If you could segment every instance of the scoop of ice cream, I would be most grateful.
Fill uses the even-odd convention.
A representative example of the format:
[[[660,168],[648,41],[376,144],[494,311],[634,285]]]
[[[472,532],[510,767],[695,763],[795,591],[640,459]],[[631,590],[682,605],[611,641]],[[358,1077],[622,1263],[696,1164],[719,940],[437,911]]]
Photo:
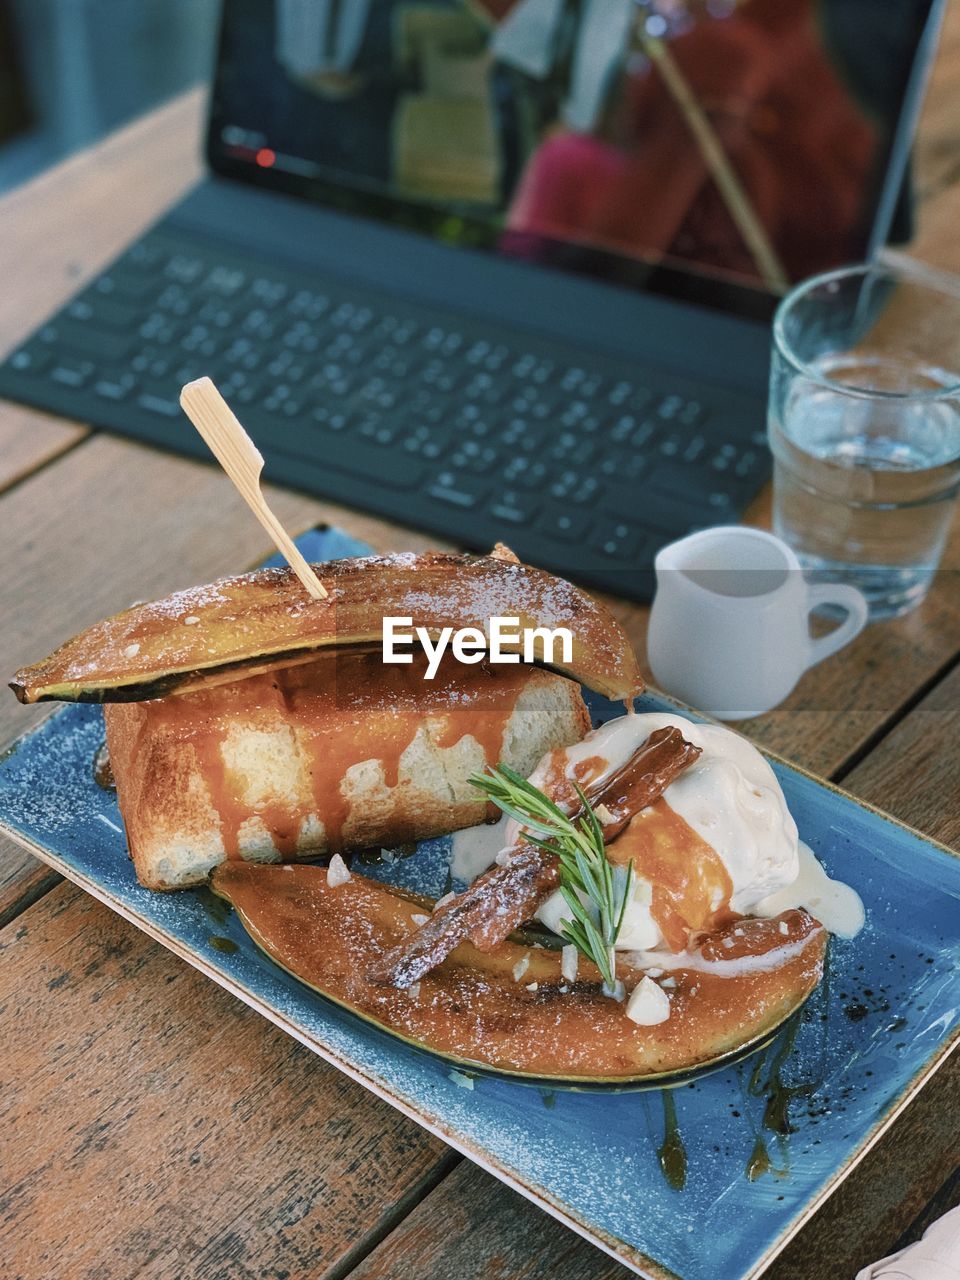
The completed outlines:
[[[752,914],[761,902],[796,882],[799,873],[798,831],[773,770],[758,750],[743,737],[720,725],[700,724],[667,712],[627,715],[610,722],[565,750],[565,773],[572,779],[587,761],[599,761],[591,772],[591,786],[624,764],[655,730],[675,725],[688,741],[700,747],[703,754],[665,790],[662,800],[719,859],[729,879],[730,897],[726,904],[714,887],[710,910],[727,906],[738,914]],[[619,949],[648,950],[664,941],[654,903],[657,884],[636,873],[618,944]],[[545,902],[536,915],[555,931],[570,912],[559,892]],[[552,763],[549,757],[530,776],[535,786],[545,786]],[[508,830],[505,836],[509,844],[517,832]],[[677,857],[684,857],[684,849],[677,848]],[[613,857],[617,842],[609,847]]]

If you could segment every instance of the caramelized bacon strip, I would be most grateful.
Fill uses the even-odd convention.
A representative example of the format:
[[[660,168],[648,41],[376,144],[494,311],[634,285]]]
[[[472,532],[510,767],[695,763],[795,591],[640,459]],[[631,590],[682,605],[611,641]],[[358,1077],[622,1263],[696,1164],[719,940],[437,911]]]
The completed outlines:
[[[463,892],[439,909],[414,934],[388,952],[368,974],[369,980],[408,988],[441,962],[465,939],[485,952],[500,943],[521,923],[530,918],[540,904],[559,884],[559,865],[555,856],[522,840],[513,847],[512,856],[488,870]],[[585,793],[592,806],[604,804],[614,819],[603,827],[607,844],[620,835],[632,816],[657,799],[669,784],[700,755],[700,748],[688,743],[674,726],[655,731],[621,768]],[[583,809],[570,810],[575,818]]]
[[[367,974],[369,980],[402,988],[409,987],[442,962],[464,940],[469,939],[486,951],[505,938],[524,920],[531,916],[540,902],[559,885],[559,865],[555,857],[533,845],[518,842],[510,862],[490,868],[465,891],[439,909],[414,933],[387,953]]]
[[[687,742],[677,728],[670,726],[654,731],[626,763],[604,780],[585,792],[592,807],[603,804],[613,819],[603,824],[604,843],[610,844],[622,833],[632,817],[659,797],[676,777],[700,756],[701,748]]]

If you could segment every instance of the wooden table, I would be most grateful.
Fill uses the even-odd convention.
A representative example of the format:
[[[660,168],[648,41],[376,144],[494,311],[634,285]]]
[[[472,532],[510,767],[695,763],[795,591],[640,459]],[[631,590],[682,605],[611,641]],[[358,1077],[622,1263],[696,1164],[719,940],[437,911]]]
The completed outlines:
[[[562,1277],[625,1280],[628,1272],[296,1044],[129,925],[6,843],[0,849],[0,1015],[3,1019],[0,1151],[0,1272],[26,1280],[251,1280],[255,1277],[338,1280]],[[8,403],[0,406],[0,599],[5,670],[35,659],[78,629],[141,598],[156,596],[246,565],[268,551],[261,532],[219,472]],[[960,523],[930,598],[911,616],[866,630],[850,649],[811,672],[785,706],[744,726],[753,737],[947,843],[960,843],[957,749],[960,733]],[[9,349],[190,186],[199,174],[200,95],[191,94],[134,124],[0,201],[0,348]],[[960,1199],[955,1164],[960,1113],[960,1065],[956,1054],[773,1267],[771,1278],[847,1277]],[[914,253],[936,266],[960,271],[960,11],[953,5],[923,121],[918,152],[919,230]],[[425,537],[323,502],[276,491],[270,497],[289,528],[333,521],[379,548],[425,547]],[[35,717],[10,697],[0,701],[0,746],[25,730]],[[616,608],[642,654],[647,611],[620,602]]]

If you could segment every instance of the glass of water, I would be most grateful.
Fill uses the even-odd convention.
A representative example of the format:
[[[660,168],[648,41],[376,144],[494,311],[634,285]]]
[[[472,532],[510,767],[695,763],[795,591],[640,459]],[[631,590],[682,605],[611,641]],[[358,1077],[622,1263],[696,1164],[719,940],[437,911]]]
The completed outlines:
[[[896,616],[915,607],[926,594],[943,551],[960,484],[960,288],[910,269],[875,263],[833,271],[802,283],[781,302],[775,318],[768,429],[774,460],[774,529],[792,547],[813,580],[846,582],[859,587],[868,598],[872,619]]]

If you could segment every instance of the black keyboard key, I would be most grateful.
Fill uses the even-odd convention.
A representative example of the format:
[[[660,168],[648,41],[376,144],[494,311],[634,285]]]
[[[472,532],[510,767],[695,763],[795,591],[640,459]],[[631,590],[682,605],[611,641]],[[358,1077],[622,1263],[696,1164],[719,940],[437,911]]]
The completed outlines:
[[[463,473],[441,472],[434,483],[427,490],[429,496],[444,503],[464,509],[475,509],[490,492],[490,485]]]
[[[691,494],[698,494],[702,489],[696,472],[688,466],[666,463],[661,463],[654,468],[649,477],[650,486],[671,496],[675,496],[682,501],[688,501]]]
[[[95,371],[95,365],[89,361],[60,360],[51,371],[49,376],[53,381],[65,386],[77,389],[85,387],[90,380]]]
[[[167,255],[162,246],[152,237],[148,237],[135,245],[123,256],[118,264],[118,268],[124,270],[133,269],[139,271],[154,273],[158,272],[165,263]]]
[[[143,393],[137,397],[136,403],[147,412],[169,418],[175,418],[182,416],[182,411],[177,399],[152,393]]]
[[[497,519],[513,525],[526,525],[531,522],[541,505],[532,494],[524,492],[509,490],[503,492],[489,508],[490,514]]]
[[[551,474],[551,469],[544,461],[531,458],[525,455],[518,455],[509,461],[503,471],[503,479],[509,487],[518,486],[539,490],[543,488]]]
[[[612,559],[631,560],[637,556],[646,539],[646,535],[635,526],[626,522],[603,519],[597,523],[591,533],[588,544],[593,549]]]
[[[584,537],[592,522],[591,516],[581,511],[570,511],[554,507],[547,513],[541,516],[537,523],[537,529],[548,537],[566,543],[578,542]]]
[[[187,285],[197,283],[204,274],[206,264],[202,257],[181,253],[177,253],[168,259],[164,273],[167,278]]]
[[[698,433],[690,437],[685,444],[680,454],[682,461],[690,463],[701,463],[707,461],[709,457],[709,449],[706,437]]]
[[[348,429],[338,431],[332,423],[311,432],[310,464],[329,474],[335,488],[338,473],[378,485],[390,486],[394,489],[419,489],[429,475],[425,466],[415,458],[405,457],[394,449],[371,449],[369,444],[356,439]],[[278,425],[278,438],[268,441],[264,450],[269,462],[271,452],[300,462],[303,455],[301,427],[297,424]]]
[[[570,495],[570,500],[577,505],[593,505],[596,501],[598,495],[601,490],[601,483],[596,476],[588,474],[580,476]]]
[[[639,482],[635,484],[619,484],[606,487],[597,505],[598,509],[632,522],[642,520],[643,524],[669,534],[677,535],[692,526],[707,523],[703,495],[699,490],[684,497],[655,490],[647,483]]]
[[[765,473],[769,462],[769,456],[765,451],[753,449],[742,450],[734,463],[733,469],[736,476],[743,478],[750,478]]]
[[[461,444],[456,444],[449,456],[449,466],[476,475],[490,473],[501,461],[499,453],[492,446],[484,445],[477,441],[468,439]]]
[[[66,323],[58,326],[57,345],[67,350],[101,363],[115,364],[125,359],[134,348],[135,340],[129,333],[113,332],[82,323]]]
[[[213,292],[228,297],[232,296],[244,288],[247,283],[246,275],[240,269],[223,266],[215,266],[201,282],[201,287],[204,291]]]
[[[359,446],[348,432],[327,435],[326,431],[318,431],[312,438],[322,440],[314,456],[316,465],[331,472],[338,472],[393,489],[412,489],[421,485],[427,476],[426,468],[422,463],[395,450],[376,450]],[[299,458],[299,427],[284,428],[296,432],[297,449],[283,450]]]
[[[18,372],[31,375],[40,375],[52,363],[53,355],[51,351],[40,347],[22,348],[9,358],[10,367]]]
[[[636,480],[650,471],[651,462],[644,454],[637,452],[604,451],[596,464],[595,470],[599,476],[620,481]]]
[[[101,378],[96,381],[93,388],[95,394],[104,399],[119,402],[128,398],[136,385],[136,380],[132,375],[126,374],[115,378]]]
[[[98,294],[139,302],[142,306],[147,298],[155,295],[157,291],[157,283],[152,276],[141,273],[130,273],[118,271],[99,277],[93,287]]]
[[[106,297],[90,294],[73,302],[67,309],[66,314],[71,319],[95,326],[125,330],[137,327],[142,318],[141,309],[135,305]]]

